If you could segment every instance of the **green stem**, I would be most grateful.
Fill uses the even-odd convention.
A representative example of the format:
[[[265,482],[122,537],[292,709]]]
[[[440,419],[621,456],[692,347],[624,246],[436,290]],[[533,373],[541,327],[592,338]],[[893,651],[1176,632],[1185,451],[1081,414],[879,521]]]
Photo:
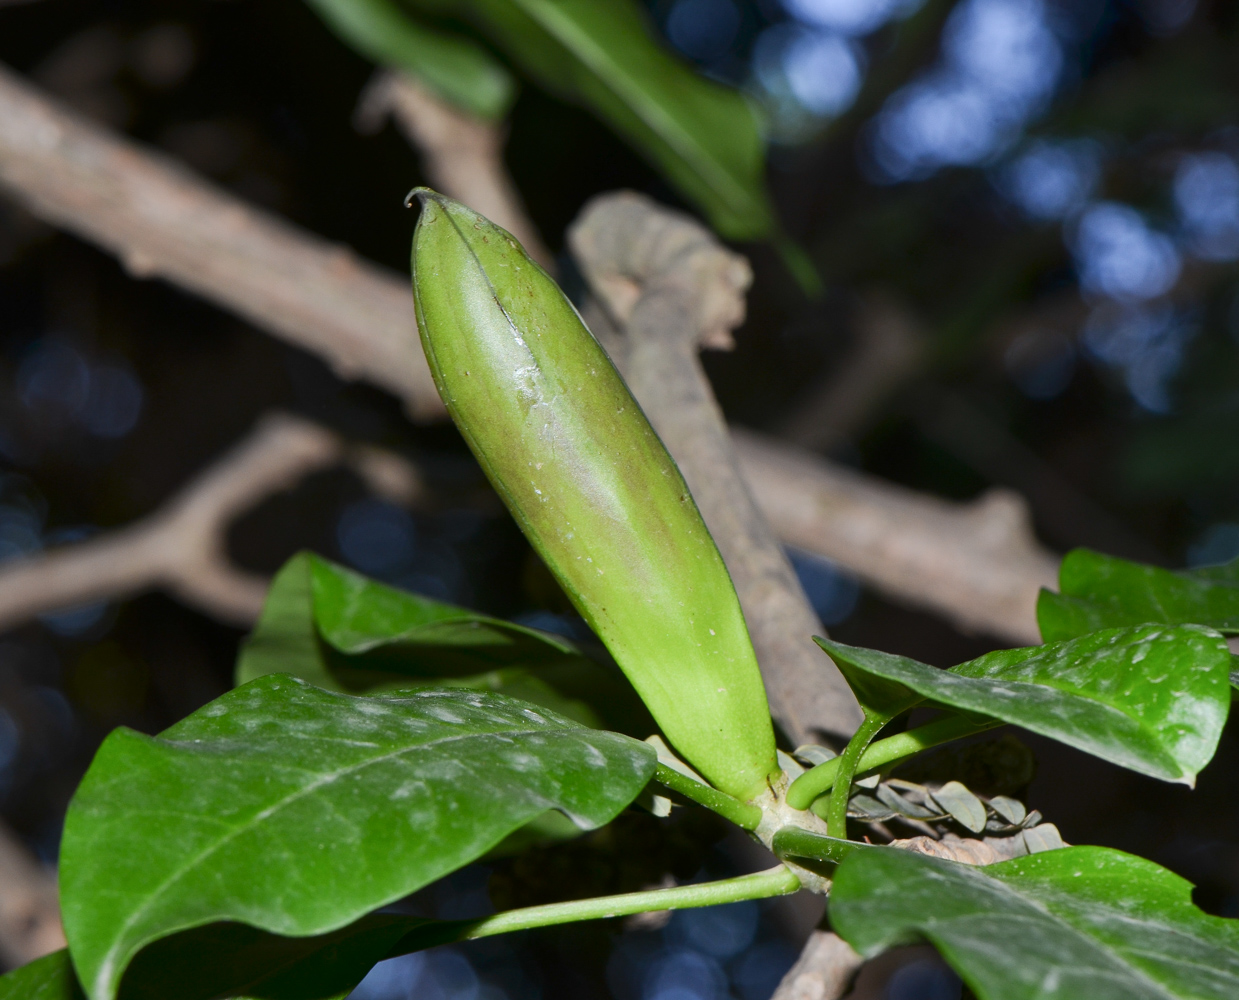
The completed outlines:
[[[654,777],[660,784],[713,811],[746,830],[755,830],[763,817],[760,807],[746,803],[712,787],[694,780],[659,762]]]
[[[821,874],[830,874],[834,867],[848,854],[867,845],[858,842],[843,840],[792,827],[784,827],[775,834],[771,845],[773,853],[782,860],[790,860],[812,870],[817,870]]]
[[[969,715],[951,714],[940,717],[921,727],[875,742],[863,752],[857,770],[860,774],[878,769],[936,745],[1002,725],[1001,720],[983,719]],[[786,797],[789,805],[796,809],[807,809],[817,797],[830,790],[835,784],[842,757],[837,757],[818,765],[797,778],[790,786]]]
[[[801,888],[799,879],[782,864],[768,871],[719,881],[516,909],[469,923],[461,928],[456,940],[475,939],[520,930],[578,921],[623,916],[642,912],[699,907],[788,894]]]
[[[892,719],[891,714],[873,715],[866,713],[865,718],[839,757],[835,775],[836,790],[832,795],[827,817],[827,829],[829,837],[847,839],[846,815],[851,785],[862,755],[874,737]]]
[[[799,878],[783,864],[767,871],[719,881],[516,909],[478,920],[456,920],[448,921],[407,919],[414,925],[386,956],[390,958],[454,942],[476,939],[522,930],[580,921],[615,917],[644,912],[700,907],[789,894],[801,888]]]

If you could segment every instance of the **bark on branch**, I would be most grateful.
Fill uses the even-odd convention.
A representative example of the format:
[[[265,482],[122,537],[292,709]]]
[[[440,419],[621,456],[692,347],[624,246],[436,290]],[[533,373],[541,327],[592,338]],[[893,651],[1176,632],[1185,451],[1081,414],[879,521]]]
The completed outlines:
[[[1019,644],[1040,643],[1034,608],[1040,587],[1056,588],[1058,559],[1036,541],[1027,504],[1018,493],[995,487],[970,504],[943,500],[873,478],[751,431],[732,430],[738,461],[762,510],[785,543],[831,559],[856,574],[865,583],[896,601],[941,615],[965,631],[984,633]]]
[[[40,217],[116,253],[146,275],[158,274],[243,316],[268,331],[323,356],[344,375],[368,380],[397,394],[412,415],[427,419],[444,413],[416,339],[408,281],[236,199],[171,162],[84,120],[0,67],[0,185]],[[1009,518],[1005,541],[990,518],[986,544],[974,544],[971,506],[950,504],[838,468],[808,453],[752,439],[739,445],[740,460],[759,506],[780,539],[832,559],[893,598],[945,614],[953,621],[1018,643],[1035,639],[1034,600],[1039,585],[1052,582],[1054,557],[1034,544],[1018,518]],[[625,294],[634,306],[641,286],[617,271],[606,295],[620,314]],[[729,343],[729,324],[720,322],[698,329],[698,340],[717,347]],[[428,130],[416,134],[426,153],[447,162],[438,133]]]
[[[845,942],[832,932],[815,929],[806,943],[798,960],[784,977],[771,1000],[838,1000],[846,993],[851,982],[863,963],[863,959]]]
[[[402,397],[412,415],[424,419],[444,413],[419,344],[408,281],[356,256],[350,249],[307,233],[222,191],[170,160],[95,125],[43,95],[5,67],[0,67],[0,183],[34,214],[116,254],[136,278],[162,277],[233,311],[263,329],[325,358],[342,377],[366,379]]]
[[[376,493],[408,503],[420,490],[414,471],[395,457],[369,449],[348,446],[334,434],[314,424],[282,413],[265,417],[250,436],[201,473],[158,511],[131,525],[92,539],[0,566],[0,631],[52,610],[129,597],[158,586],[214,618],[242,627],[252,624],[260,612],[268,585],[266,578],[235,567],[226,553],[225,538],[229,523],[262,500],[293,485],[308,473],[347,461]]]

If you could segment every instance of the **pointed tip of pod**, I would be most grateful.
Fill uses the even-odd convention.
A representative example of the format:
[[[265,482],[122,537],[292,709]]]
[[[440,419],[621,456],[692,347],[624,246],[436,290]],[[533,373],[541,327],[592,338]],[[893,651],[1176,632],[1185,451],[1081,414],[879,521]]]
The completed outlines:
[[[423,186],[419,186],[410,190],[406,196],[403,203],[405,208],[411,208],[415,199],[423,205],[429,200],[441,201],[445,197],[428,187]]]
[[[418,222],[419,228],[423,222],[434,223],[441,213],[453,219],[459,227],[464,226],[476,229],[498,230],[511,237],[507,232],[464,204],[450,197],[425,186],[420,186],[412,189],[406,197],[405,202],[406,207],[412,207],[415,199],[420,205],[421,213]]]
[[[405,207],[412,207],[415,199],[424,210],[430,205],[435,205],[447,212],[460,217],[467,217],[474,220],[479,220],[491,226],[495,225],[462,203],[429,187],[419,186],[412,189],[406,196],[404,201]]]

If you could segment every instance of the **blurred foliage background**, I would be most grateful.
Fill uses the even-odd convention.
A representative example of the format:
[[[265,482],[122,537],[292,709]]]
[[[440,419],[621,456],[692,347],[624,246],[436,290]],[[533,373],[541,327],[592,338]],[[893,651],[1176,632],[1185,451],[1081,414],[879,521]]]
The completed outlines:
[[[1175,567],[1239,556],[1239,4],[1218,0],[654,0],[643,5],[652,39],[692,74],[732,87],[761,112],[768,222],[758,175],[749,217],[715,210],[657,156],[500,45],[466,4],[417,1],[407,6],[471,42],[511,76],[507,166],[571,288],[563,231],[590,195],[626,186],[711,219],[741,244],[757,274],[735,352],[708,354],[706,365],[730,420],[775,433],[917,490],[963,499],[1001,483],[1029,498],[1040,539],[1059,552],[1078,545]],[[263,411],[280,406],[414,458],[445,503],[422,515],[371,498],[347,471],[317,475],[245,516],[229,540],[240,563],[267,573],[304,546],[411,589],[545,627],[578,630],[509,519],[463,501],[483,480],[450,426],[412,426],[383,392],[338,380],[321,362],[172,287],[133,281],[115,260],[0,200],[0,559],[16,558],[134,520],[244,434]],[[375,66],[340,40],[301,0],[12,0],[0,4],[0,59],[92,118],[159,148],[239,195],[393,268],[405,271],[413,217],[400,204],[420,176],[417,156],[391,126],[371,135],[353,128],[355,105]],[[227,689],[240,634],[154,594],[124,604],[76,609],[0,636],[0,812],[51,864],[65,804],[100,738],[119,723],[153,733]],[[412,957],[373,976],[357,997],[431,996],[700,996],[763,1000],[796,953],[775,921],[748,903],[710,918],[683,914],[661,931],[579,928],[546,937]],[[1106,844],[1144,854],[1193,880],[1206,909],[1239,917],[1239,814],[1232,784],[1239,751],[1232,731],[1195,793],[1160,785],[1027,736],[1040,761],[1028,798],[1073,841]],[[539,880],[599,889],[737,866],[720,834],[636,820],[547,857],[459,874],[422,902],[452,916],[484,903],[486,877],[503,901],[526,901]],[[1000,645],[881,599],[829,564],[797,555],[797,571],[834,636],[947,666]],[[657,860],[639,872],[618,873],[619,843]],[[894,999],[953,995],[931,975]],[[746,130],[715,143],[745,171]],[[845,383],[860,400],[842,416],[822,406]],[[685,85],[672,73],[663,96],[674,105]],[[807,294],[806,260],[821,278],[821,294]]]

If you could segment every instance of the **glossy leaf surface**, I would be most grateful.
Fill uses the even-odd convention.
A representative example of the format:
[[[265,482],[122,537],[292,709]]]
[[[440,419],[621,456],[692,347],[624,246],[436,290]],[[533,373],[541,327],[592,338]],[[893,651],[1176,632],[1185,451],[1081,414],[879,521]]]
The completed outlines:
[[[504,502],[583,617],[604,642],[678,752],[720,789],[746,800],[763,790],[767,776],[777,771],[772,727],[759,669],[730,576],[676,466],[608,358],[555,283],[505,231],[453,201],[420,188],[423,205],[414,240],[413,277],[418,322],[429,365],[448,410]]]
[[[590,726],[644,736],[655,725],[624,677],[613,665],[589,659],[563,638],[380,584],[309,552],[291,558],[273,579],[260,621],[243,645],[235,673],[238,685],[270,673],[290,673],[325,689],[360,693],[420,686],[457,687],[501,693],[538,704]]]
[[[1060,592],[1041,591],[1036,614],[1045,641],[1072,638],[1095,630],[1152,622],[1171,624],[1201,623],[1225,632],[1239,632],[1239,560],[1225,565],[1182,571],[1172,571],[1104,555],[1087,549],[1077,549],[1066,555],[1060,567]]]
[[[654,163],[683,194],[700,206],[720,234],[733,239],[758,239],[770,234],[774,220],[764,185],[764,145],[755,110],[741,92],[706,79],[668,52],[654,36],[639,3],[628,0],[412,0],[417,10],[462,17],[478,27],[523,70],[561,98],[586,105]]]
[[[512,699],[466,692],[416,692],[403,696],[357,697],[326,692],[287,676],[271,675],[223,696],[155,738],[120,729],[106,739],[69,808],[61,854],[61,891],[66,930],[80,976],[93,1000],[112,1000],[125,968],[141,948],[172,933],[218,921],[234,921],[282,935],[313,935],[333,931],[479,857],[514,830],[551,808],[560,809],[585,830],[606,823],[641,791],[656,766],[650,746],[616,734],[594,731]]]
[[[944,671],[900,656],[818,640],[845,673],[862,672],[894,682],[938,705],[997,718],[1058,740],[1119,765],[1164,780],[1192,783],[1197,772],[1213,757],[1229,708],[1229,653],[1223,638],[1201,626],[1143,626],[1098,632],[1077,639],[1036,647],[997,651]]]
[[[379,961],[396,954],[443,942],[445,925],[404,914],[371,914],[335,932],[307,937],[283,937],[237,923],[215,923],[161,939],[139,953],[123,977],[118,1000],[211,1000],[215,997],[233,996],[247,1000],[335,1000],[346,997]]]
[[[820,874],[831,876],[842,859],[855,851],[870,849],[870,845],[862,841],[834,838],[792,826],[785,826],[774,835],[772,842],[772,851],[782,860],[786,860]]]
[[[27,964],[0,977],[0,1000],[84,1000],[84,995],[74,973],[67,950],[61,949]]]
[[[435,932],[443,933],[436,922],[403,915],[374,914],[331,934],[298,938],[282,937],[234,923],[213,924],[170,936],[141,951],[124,975],[118,995],[121,1000],[213,1000],[218,997],[235,997],[239,1000],[343,1000],[378,961],[403,950],[402,943],[419,931],[433,944]],[[85,996],[65,949],[0,978],[0,1000],[84,1000]]]
[[[381,65],[400,70],[416,78],[445,100],[479,117],[496,120],[506,114],[516,94],[516,84],[509,72],[480,46],[462,36],[438,30],[415,20],[393,0],[306,0],[309,4],[338,36],[362,55]]]
[[[378,583],[311,553],[300,553],[289,561],[276,576],[256,628],[246,642],[238,662],[237,681],[243,683],[269,673],[293,673],[323,688],[341,688],[336,670],[388,672],[423,678],[466,675],[510,665],[533,665],[556,662],[579,655],[574,644],[556,636]],[[359,654],[374,654],[361,660]]]
[[[1105,848],[1077,847],[1045,852],[982,868],[978,868],[890,848],[856,851],[845,857],[835,874],[830,903],[832,928],[867,958],[893,946],[927,938],[982,1000],[1222,1000],[1239,996],[1239,922],[1207,915],[1191,903],[1191,884],[1151,862]]]

